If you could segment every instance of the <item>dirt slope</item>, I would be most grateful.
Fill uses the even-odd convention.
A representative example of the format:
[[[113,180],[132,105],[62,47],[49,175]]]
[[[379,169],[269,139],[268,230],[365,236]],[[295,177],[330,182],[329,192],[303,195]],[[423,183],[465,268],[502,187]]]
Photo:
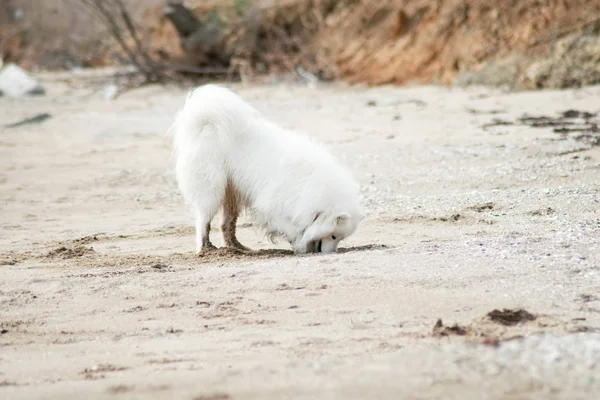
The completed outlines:
[[[514,74],[519,75],[518,69],[532,59],[546,54],[555,40],[600,18],[600,3],[592,0],[554,1],[528,0],[524,1],[464,0],[438,1],[417,0],[363,1],[353,7],[348,7],[332,17],[332,21],[317,42],[317,49],[324,49],[330,53],[337,69],[337,75],[352,82],[366,82],[371,84],[400,83],[412,80],[450,84],[459,73],[468,70],[480,70],[489,64],[504,60],[514,61]]]
[[[185,3],[204,21],[211,21],[226,30],[222,67],[245,74],[288,73],[298,66],[324,79],[341,79],[355,83],[362,82],[373,85],[389,83],[400,84],[410,81],[461,85],[470,84],[505,85],[521,88],[556,87],[573,87],[600,82],[600,63],[597,58],[600,48],[600,3],[595,0],[531,0],[498,2],[494,0],[457,0],[441,1],[419,0],[302,0],[242,2],[219,1],[189,1]],[[5,60],[15,60],[26,65],[67,66],[71,65],[98,66],[116,62],[110,55],[115,46],[96,24],[91,23],[81,7],[73,14],[74,7],[62,7],[51,18],[73,20],[72,26],[91,26],[89,37],[79,29],[78,33],[57,30],[58,24],[42,23],[34,30],[27,18],[15,24],[20,30],[6,23],[0,28],[1,52]],[[146,45],[157,59],[186,64],[215,63],[201,54],[183,54],[177,33],[163,14],[163,7],[130,0],[131,8],[139,24]],[[58,38],[50,45],[42,39],[49,36]]]

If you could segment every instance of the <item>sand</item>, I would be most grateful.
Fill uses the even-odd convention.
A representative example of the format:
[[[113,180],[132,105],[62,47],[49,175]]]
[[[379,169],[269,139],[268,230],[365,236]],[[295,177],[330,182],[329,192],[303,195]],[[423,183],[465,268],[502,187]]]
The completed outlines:
[[[49,91],[45,97],[0,100],[0,123],[6,124],[43,113],[53,114],[49,120],[0,130],[0,399],[281,399],[591,399],[600,397],[600,148],[545,128],[535,128],[516,122],[524,114],[552,116],[569,109],[597,112],[600,108],[600,86],[573,90],[511,93],[481,88],[395,87],[363,88],[332,84],[313,88],[283,83],[230,85],[280,125],[311,134],[330,148],[356,175],[362,186],[366,220],[338,254],[294,257],[285,243],[270,244],[246,217],[239,221],[240,241],[257,252],[249,254],[224,250],[202,257],[195,256],[191,213],[185,208],[173,178],[169,138],[164,135],[186,94],[181,88],[153,86],[136,89],[107,102],[101,91],[82,82],[60,83],[56,74],[41,76]],[[214,243],[222,245],[215,220]]]

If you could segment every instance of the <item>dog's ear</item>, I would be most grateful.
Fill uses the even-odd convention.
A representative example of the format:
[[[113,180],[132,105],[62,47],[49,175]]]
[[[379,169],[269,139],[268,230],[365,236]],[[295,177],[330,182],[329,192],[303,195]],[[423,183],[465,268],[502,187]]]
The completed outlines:
[[[297,237],[294,241],[294,247],[303,251],[301,252],[306,252],[307,246],[310,242],[330,235],[335,228],[336,218],[328,218],[328,212],[317,212],[309,226],[302,232],[300,237]]]
[[[344,213],[337,216],[337,220],[336,221],[338,225],[342,225],[346,223],[350,218],[350,215],[346,213]]]

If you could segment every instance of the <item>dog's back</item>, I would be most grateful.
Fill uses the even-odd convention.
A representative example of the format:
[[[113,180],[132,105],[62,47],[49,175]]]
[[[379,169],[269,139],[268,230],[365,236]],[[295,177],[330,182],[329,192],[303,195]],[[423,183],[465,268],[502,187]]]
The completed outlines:
[[[255,117],[259,114],[257,110],[243,100],[237,95],[228,89],[220,86],[209,84],[194,89],[189,92],[183,109],[178,115],[175,122],[175,135],[189,135],[198,134],[208,125],[214,125],[222,136],[235,135],[244,132],[243,127],[251,117]]]

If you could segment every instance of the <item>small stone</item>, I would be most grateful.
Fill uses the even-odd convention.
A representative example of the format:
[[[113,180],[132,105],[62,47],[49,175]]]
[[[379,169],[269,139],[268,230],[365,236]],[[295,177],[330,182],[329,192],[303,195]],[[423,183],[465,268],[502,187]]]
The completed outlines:
[[[119,93],[119,89],[118,85],[114,84],[109,84],[104,87],[103,92],[104,96],[107,101],[113,100],[117,97]]]

